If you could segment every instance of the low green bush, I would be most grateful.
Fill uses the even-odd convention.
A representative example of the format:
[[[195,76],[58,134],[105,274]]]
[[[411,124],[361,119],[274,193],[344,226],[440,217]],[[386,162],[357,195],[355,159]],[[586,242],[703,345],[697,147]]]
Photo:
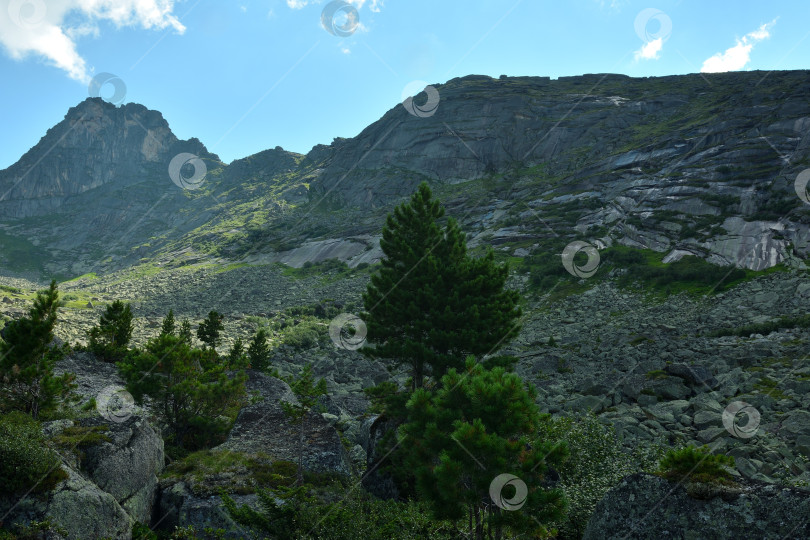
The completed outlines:
[[[225,531],[222,529],[215,529],[208,527],[201,531],[195,531],[192,526],[182,527],[177,526],[171,533],[163,533],[159,535],[153,531],[147,526],[137,522],[133,524],[132,535],[132,540],[157,540],[161,539],[172,540],[217,540],[225,538]]]
[[[291,276],[299,278],[319,277],[324,279],[328,277],[334,278],[347,276],[352,273],[353,269],[349,268],[347,264],[339,259],[328,259],[315,263],[308,261],[303,264],[301,268],[296,268],[288,267],[284,269],[284,273]]]
[[[66,478],[67,474],[60,467],[60,459],[56,452],[49,448],[42,433],[40,424],[25,413],[15,411],[0,416],[0,484],[4,493],[20,493],[32,489],[36,492],[42,492],[50,490],[60,481]]]
[[[328,325],[321,321],[313,319],[305,319],[299,324],[286,327],[282,333],[282,343],[300,350],[310,348],[325,341],[328,337]]]
[[[562,264],[559,252],[549,249],[524,257],[520,270],[529,273],[529,284],[541,291],[546,291],[554,287],[561,278],[568,279],[573,279]],[[575,262],[580,263],[580,261],[575,259]]]
[[[134,522],[132,529],[132,536],[133,540],[158,540],[158,535],[154,532],[147,526],[139,522]]]
[[[633,452],[624,450],[617,439],[613,426],[601,423],[594,414],[571,417],[556,417],[546,416],[540,426],[540,439],[555,443],[568,443],[569,455],[558,471],[560,485],[563,489],[569,502],[569,510],[563,521],[556,524],[560,539],[572,539],[581,538],[585,527],[597,504],[611,488],[618,484],[624,476],[643,471],[650,472],[654,471],[663,450],[654,446],[645,447],[637,445]]]
[[[686,480],[696,482],[726,484],[731,483],[731,475],[729,468],[735,465],[734,457],[721,454],[711,454],[709,448],[705,446],[699,447],[687,446],[680,449],[672,449],[661,459],[659,473],[666,478],[679,481]]]
[[[767,335],[773,332],[781,329],[804,328],[810,328],[810,314],[796,317],[782,317],[778,319],[761,323],[756,323],[735,328],[725,328],[714,331],[709,334],[710,337],[718,337],[729,336],[748,337],[755,334]]]
[[[67,452],[72,452],[80,463],[85,457],[85,449],[103,442],[111,442],[111,439],[105,433],[108,429],[107,425],[91,426],[86,426],[76,425],[65,428],[61,433],[53,437],[53,443],[60,449]]]
[[[714,265],[697,256],[685,256],[675,262],[664,264],[661,260],[663,254],[621,246],[616,246],[600,251],[602,266],[622,270],[619,280],[619,285],[626,286],[637,284],[667,293],[686,291],[696,293],[721,292],[749,275],[742,269]]]
[[[414,502],[383,501],[358,491],[352,492],[348,496],[342,491],[333,493],[328,497],[318,498],[310,486],[305,485],[269,491],[259,491],[261,511],[257,511],[245,506],[237,506],[231,498],[222,493],[224,506],[238,523],[270,535],[274,538],[294,538],[310,540],[362,540],[418,539],[447,540],[466,537],[465,524],[434,520],[427,506],[422,503]],[[337,502],[329,502],[325,498],[330,498]],[[277,503],[280,498],[284,504]]]
[[[218,451],[209,449],[190,453],[168,465],[163,473],[163,477],[172,478],[182,478],[194,484],[205,483],[208,478],[226,475],[231,478],[235,489],[229,490],[233,493],[253,493],[258,489],[275,489],[291,485],[296,481],[297,463],[275,459],[265,454],[249,454],[232,451]],[[306,480],[313,485],[325,485],[327,481],[322,474],[307,473]]]
[[[0,525],[0,540],[40,540],[52,538],[60,538],[67,537],[68,533],[67,530],[60,526],[51,522],[49,518],[42,521],[31,521],[28,525],[16,526],[13,532],[4,530]]]

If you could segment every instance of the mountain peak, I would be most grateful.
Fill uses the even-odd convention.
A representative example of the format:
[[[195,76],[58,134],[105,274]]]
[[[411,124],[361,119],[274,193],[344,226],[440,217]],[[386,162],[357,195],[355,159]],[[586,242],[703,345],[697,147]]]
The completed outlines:
[[[99,98],[88,98],[69,109],[64,119],[48,131],[43,138],[16,163],[4,171],[0,171],[0,212],[6,217],[22,217],[49,213],[62,206],[67,198],[112,183],[128,185],[147,181],[166,167],[171,159],[180,152],[189,152],[218,163],[219,158],[209,152],[197,138],[182,142],[175,136],[161,113],[136,103],[117,106]]]

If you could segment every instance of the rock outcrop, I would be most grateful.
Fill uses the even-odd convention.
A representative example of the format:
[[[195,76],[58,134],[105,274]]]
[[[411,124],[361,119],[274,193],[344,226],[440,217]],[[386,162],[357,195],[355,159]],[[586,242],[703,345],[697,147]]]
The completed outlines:
[[[61,466],[69,478],[59,483],[52,491],[42,495],[28,495],[19,502],[15,499],[0,501],[0,514],[5,515],[4,525],[27,525],[32,521],[42,521],[47,519],[67,531],[67,540],[83,540],[91,538],[112,538],[126,540],[131,538],[132,519],[111,494],[104,491],[77,471],[66,465]]]
[[[216,494],[204,495],[196,495],[185,482],[168,483],[163,484],[160,494],[156,525],[160,530],[171,531],[176,527],[185,528],[191,526],[197,531],[203,531],[207,528],[220,529],[224,532],[224,538],[244,538],[249,537],[249,530],[233,520],[224,507],[220,496]],[[241,495],[232,494],[235,503],[239,506],[246,505],[260,511],[256,494]]]
[[[44,424],[45,435],[53,438],[72,426],[102,427],[100,440],[64,451],[62,468],[69,477],[47,493],[28,495],[21,500],[0,500],[0,514],[6,515],[6,524],[28,524],[33,520],[40,521],[48,519],[68,532],[67,539],[110,538],[130,539],[133,522],[151,523],[157,494],[158,476],[164,465],[163,441],[146,420],[138,416],[132,416],[121,423],[107,422],[99,418],[88,418],[78,421],[62,420]]]
[[[124,383],[119,374],[115,364],[100,361],[90,352],[73,352],[57,362],[54,369],[55,374],[60,375],[68,372],[75,376],[74,382],[76,386],[75,393],[80,396],[82,405],[93,399],[97,399],[104,389],[112,386],[123,387]],[[133,404],[132,413],[137,415],[144,412],[141,408]]]
[[[158,480],[157,476],[164,468],[164,444],[162,438],[154,430],[150,424],[140,417],[132,417],[121,423],[107,423],[106,437],[109,441],[102,442],[87,449],[81,466],[97,486],[114,496],[121,506],[133,519],[142,523],[150,523],[152,516],[154,502],[156,498]],[[102,423],[96,420],[95,425]]]
[[[739,489],[729,488],[696,498],[687,493],[693,490],[702,491],[698,486],[680,485],[653,475],[637,474],[625,478],[598,503],[584,534],[584,540],[623,538],[635,540],[657,540],[695,538],[710,538],[718,540],[736,540],[742,538],[797,540],[810,538],[810,491],[765,484],[745,483]]]
[[[276,459],[297,462],[300,426],[292,424],[286,417],[280,404],[281,400],[297,403],[297,399],[284,381],[257,371],[249,370],[249,379],[246,385],[248,394],[259,393],[260,400],[245,406],[239,413],[227,440],[215,449],[252,453],[262,452]],[[333,473],[348,476],[352,474],[351,461],[334,427],[318,413],[313,411],[306,420],[303,463],[305,469],[312,472]]]
[[[255,400],[241,409],[226,441],[212,450],[223,462],[230,453],[263,461],[284,461],[297,463],[300,426],[293,424],[285,417],[280,401],[298,402],[290,388],[284,381],[253,370],[248,370],[249,377],[246,387],[249,396],[255,396]],[[249,471],[240,470],[215,475],[201,480],[172,476],[160,481],[159,506],[155,521],[163,529],[170,530],[176,526],[194,526],[198,531],[208,527],[224,530],[227,538],[245,538],[247,531],[232,520],[222,505],[219,495],[220,489],[231,494],[238,506],[244,504],[257,508],[256,484]],[[314,411],[307,419],[304,443],[303,468],[309,472],[334,474],[347,477],[353,473],[352,461],[332,423]]]
[[[362,479],[362,485],[368,492],[379,498],[387,500],[399,498],[399,491],[392,476],[385,471],[386,457],[380,450],[379,445],[383,438],[398,426],[395,421],[379,416],[373,416],[363,422],[362,429],[365,434],[363,446],[367,456],[367,467]]]
[[[33,520],[41,521],[47,518],[68,531],[68,539],[109,538],[129,539],[133,522],[150,524],[157,496],[158,477],[164,466],[164,444],[161,437],[146,419],[144,409],[133,407],[129,416],[120,418],[120,422],[106,420],[93,409],[90,416],[74,420],[60,420],[43,424],[43,431],[47,438],[55,438],[71,428],[86,430],[87,435],[77,435],[76,440],[60,450],[63,460],[61,467],[69,477],[48,493],[27,496],[20,501],[0,501],[0,514],[8,513],[6,524],[27,524]],[[56,369],[57,373],[70,372],[76,375],[76,391],[85,403],[92,398],[97,399],[104,388],[120,383],[115,367],[97,360],[90,353],[73,353],[60,361]],[[99,435],[89,439],[90,433]]]

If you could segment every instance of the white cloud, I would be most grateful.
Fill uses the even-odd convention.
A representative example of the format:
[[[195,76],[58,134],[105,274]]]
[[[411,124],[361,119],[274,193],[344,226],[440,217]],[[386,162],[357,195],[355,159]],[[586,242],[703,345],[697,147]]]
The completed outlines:
[[[732,71],[741,69],[747,65],[750,60],[750,54],[755,44],[770,37],[770,30],[777,20],[761,25],[758,29],[747,34],[741,39],[737,40],[736,45],[728,49],[722,53],[717,53],[704,61],[701,70],[704,73],[711,73]]]
[[[91,72],[86,62],[78,52],[76,42],[81,36],[99,36],[98,22],[109,21],[117,27],[139,26],[145,29],[162,29],[170,27],[182,35],[186,28],[173,14],[175,0],[48,0],[47,4],[42,0],[0,0],[0,42],[11,57],[19,61],[33,55],[43,58],[50,64],[63,70],[72,78],[85,83],[89,81]]]
[[[600,9],[609,9],[615,11],[620,11],[625,5],[629,4],[629,0],[596,0],[599,5]]]
[[[370,11],[375,12],[379,12],[383,5],[383,0],[371,0],[369,7]],[[361,9],[369,0],[345,0],[349,3],[354,5],[357,9]]]
[[[379,12],[384,4],[384,0],[343,0],[354,6],[359,10],[369,2],[369,9],[373,12]],[[320,4],[323,0],[286,0],[287,5],[292,9],[301,9],[310,4]]]
[[[659,59],[663,44],[663,38],[659,37],[646,43],[638,50],[634,52],[634,57],[637,62],[640,59],[648,60],[655,59]]]
[[[343,54],[351,54],[351,50],[349,48],[345,47],[340,49]]]

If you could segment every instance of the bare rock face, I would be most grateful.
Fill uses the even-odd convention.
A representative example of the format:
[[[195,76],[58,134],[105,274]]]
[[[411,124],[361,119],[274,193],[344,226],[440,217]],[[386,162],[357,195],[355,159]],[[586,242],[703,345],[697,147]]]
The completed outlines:
[[[807,246],[810,239],[810,231],[806,226],[781,219],[777,221],[747,221],[740,217],[734,216],[726,219],[722,225],[726,232],[705,243],[711,253],[708,261],[723,265],[734,265],[756,270],[766,269],[786,260],[791,255],[791,245]]]
[[[129,104],[117,107],[98,98],[89,98],[69,110],[64,120],[49,130],[43,138],[17,162],[0,173],[0,221],[12,228],[11,234],[30,242],[28,252],[43,247],[40,257],[49,251],[62,261],[46,260],[45,273],[52,273],[58,266],[80,274],[98,262],[98,252],[109,254],[110,248],[150,234],[160,222],[165,229],[171,222],[181,231],[188,219],[179,219],[179,210],[187,200],[182,189],[174,184],[169,174],[169,164],[176,155],[185,152],[200,156],[211,170],[219,165],[219,157],[209,153],[197,139],[178,140],[160,113],[137,104]],[[16,260],[7,253],[0,255],[0,264],[14,268]],[[38,218],[25,227],[16,227],[19,219]],[[128,240],[121,239],[131,228],[133,236]],[[33,253],[18,253],[17,258],[37,255]],[[92,252],[100,249],[96,254],[94,264]],[[77,261],[84,261],[78,266],[71,268]]]
[[[114,364],[100,361],[92,353],[84,352],[74,352],[56,362],[54,371],[58,375],[66,373],[71,373],[75,375],[76,393],[82,397],[82,403],[89,401],[91,398],[96,399],[104,389],[110,386],[123,386],[124,382]],[[137,414],[141,413],[141,408],[137,407],[133,410]]]
[[[423,178],[441,185],[487,178],[503,177],[500,191],[493,188],[504,200],[486,200],[524,219],[520,232],[525,237],[543,238],[546,228],[585,231],[590,227],[610,229],[613,242],[671,253],[670,261],[690,252],[714,263],[758,270],[780,263],[796,252],[807,257],[810,234],[805,203],[795,193],[794,181],[810,148],[810,106],[806,103],[808,72],[782,72],[773,89],[746,93],[747,82],[760,82],[761,74],[711,76],[711,89],[691,76],[638,79],[617,75],[596,74],[550,80],[539,77],[461,77],[435,87],[440,102],[431,115],[415,116],[399,104],[353,139],[337,139],[331,146],[315,148],[307,157],[320,163],[310,184],[310,198],[340,201],[349,206],[383,207],[410,194]],[[800,87],[806,98],[774,102],[770,99],[779,89]],[[474,229],[488,218],[488,213],[473,211],[468,226]],[[556,219],[560,212],[577,211],[573,223]],[[500,229],[485,227],[494,244]]]
[[[583,538],[587,540],[597,540],[615,538],[662,540],[688,538],[711,538],[720,540],[746,538],[797,540],[810,537],[810,491],[765,484],[747,483],[736,490],[718,491],[700,490],[698,486],[678,485],[655,475],[635,474],[624,479],[599,502],[589,522]]]
[[[291,250],[279,253],[272,257],[265,257],[261,259],[267,261],[280,262],[288,266],[299,268],[308,262],[317,263],[329,259],[339,259],[346,262],[351,267],[355,267],[359,264],[364,263],[371,264],[379,261],[383,254],[379,244],[379,237],[370,237],[369,236],[339,239],[330,239],[308,242]]]

